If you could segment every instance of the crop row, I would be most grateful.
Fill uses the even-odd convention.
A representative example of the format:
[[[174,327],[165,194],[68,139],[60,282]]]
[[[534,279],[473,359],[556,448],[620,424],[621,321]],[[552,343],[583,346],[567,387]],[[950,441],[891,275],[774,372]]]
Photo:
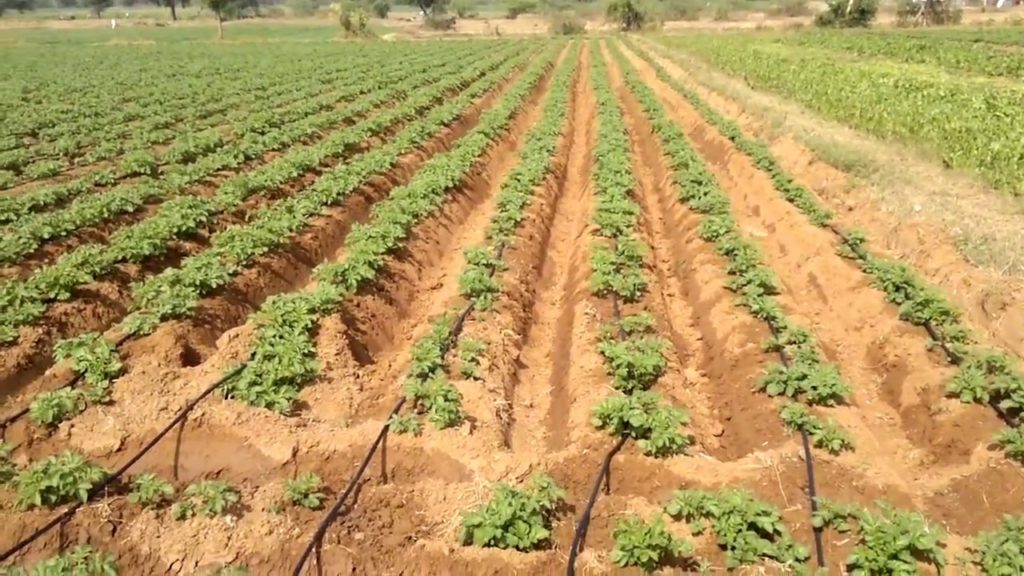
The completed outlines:
[[[432,133],[430,128],[412,124],[391,140],[324,173],[310,186],[291,196],[251,214],[247,224],[232,227],[211,236],[211,248],[184,260],[179,267],[166,269],[156,276],[136,285],[133,290],[133,313],[125,320],[125,329],[132,334],[149,332],[155,324],[168,318],[189,316],[201,297],[224,285],[257,257],[288,241],[291,235],[308,225],[309,221],[327,207],[341,202],[373,176],[382,174],[395,165],[399,156],[426,140]],[[410,91],[411,96],[400,104],[353,127],[346,132],[348,146],[364,141],[403,122],[416,119],[454,91],[462,91],[456,102],[466,102],[486,92],[523,62],[521,55],[509,60],[508,53],[500,53],[497,57],[486,58],[468,66],[453,63],[441,80],[433,78],[428,88]]]
[[[804,371],[799,367],[803,357],[817,357],[811,334],[773,313],[762,315],[763,307],[751,306],[751,298],[763,293],[766,285],[760,281],[771,274],[757,263],[752,269],[743,259],[757,260],[752,245],[741,239],[729,212],[729,202],[678,125],[671,121],[655,93],[638,78],[630,63],[620,53],[618,60],[633,94],[637,97],[660,143],[681,201],[702,217],[698,235],[714,244],[717,252],[728,259],[727,271],[733,278],[727,286],[738,294],[740,303],[771,326],[774,337],[765,347],[780,351],[782,365],[770,368],[761,386],[768,390],[774,383],[774,375],[783,375],[795,389],[803,387],[807,402],[830,404],[843,398],[847,391],[832,368],[819,366]],[[819,566],[825,566],[820,532],[829,528],[852,535],[855,547],[842,566],[851,573],[873,574],[918,573],[918,562],[930,563],[941,571],[945,564],[943,531],[917,513],[895,509],[880,501],[876,511],[834,503],[817,495],[811,479],[809,491]],[[743,490],[678,490],[663,508],[670,517],[688,522],[696,534],[711,528],[730,568],[770,561],[796,573],[806,573],[809,554],[790,537],[777,510]],[[802,406],[789,403],[781,411],[785,423],[812,438],[816,446],[834,454],[853,447],[848,437],[832,422],[821,422]],[[992,554],[991,546],[1022,541],[1024,534],[1012,527],[995,534],[982,534],[978,541],[986,552],[973,555],[975,563]],[[1001,567],[1020,566],[1020,558],[1002,558]],[[737,254],[746,254],[738,259],[733,247],[747,245]],[[791,370],[795,379],[784,376]]]
[[[286,86],[266,91],[263,105],[271,108],[258,111],[248,108],[236,109],[226,118],[216,115],[204,117],[203,123],[194,123],[185,130],[140,131],[147,136],[136,146],[126,148],[127,152],[114,166],[95,168],[66,181],[34,188],[15,195],[0,197],[0,224],[15,222],[14,227],[28,214],[49,208],[101,187],[109,187],[121,180],[134,176],[155,176],[162,167],[166,171],[173,171],[172,165],[180,162],[193,163],[201,157],[214,152],[232,140],[255,139],[271,130],[315,114],[329,111],[339,103],[359,94],[355,89],[365,89],[365,84],[349,85],[347,80],[361,78],[372,66],[367,63],[364,68],[336,72],[304,83],[292,81]],[[160,154],[147,149],[152,143],[172,140],[166,149]],[[339,81],[346,87],[322,93],[324,85],[332,85]],[[221,138],[222,130],[218,125],[226,120],[229,134]],[[204,107],[187,108],[199,114],[203,113]],[[240,103],[229,101],[226,106],[238,107]],[[170,138],[164,138],[163,131],[171,132]]]
[[[660,65],[644,53],[662,80],[672,86],[758,166],[771,177],[774,186],[784,198],[800,210],[815,224],[832,230],[840,239],[839,254],[856,262],[869,277],[873,286],[882,291],[888,301],[898,306],[901,319],[926,330],[934,343],[941,347],[949,362],[960,368],[948,385],[948,392],[969,403],[989,404],[1010,427],[998,434],[995,440],[1011,458],[1024,462],[1024,430],[1018,420],[1024,407],[1024,376],[1015,368],[1013,359],[1002,350],[990,350],[976,345],[977,339],[963,322],[960,311],[936,288],[929,285],[905,263],[873,254],[867,247],[867,236],[862,232],[840,230],[829,212],[808,189],[798,183],[784,171],[765,143],[745,135],[739,127],[703,102],[698,95],[670,77]]]
[[[589,286],[593,295],[610,303],[611,314],[602,327],[597,347],[616,393],[599,401],[592,409],[592,424],[617,440],[605,458],[576,527],[568,561],[570,575],[586,534],[599,489],[610,472],[611,459],[632,439],[645,455],[661,458],[683,453],[692,441],[682,428],[688,421],[688,414],[650,390],[664,373],[668,363],[664,353],[669,344],[656,333],[654,317],[645,310],[642,302],[650,287],[643,265],[649,247],[636,235],[641,209],[635,198],[637,184],[631,163],[631,148],[623,114],[610,82],[609,73],[597,42],[591,42],[591,79],[597,102],[597,124],[593,173],[595,204],[593,219],[597,228],[591,251],[591,271]],[[617,521],[613,532],[615,543],[611,560],[618,566],[638,566],[649,572],[673,556],[689,556],[693,547],[669,536],[660,517],[650,522],[628,513]],[[628,306],[636,311],[623,316],[623,308]]]
[[[169,152],[180,153],[174,165],[165,167],[159,179],[144,178],[116,187],[109,192],[79,198],[63,209],[53,212],[37,214],[18,222],[17,227],[0,241],[0,262],[12,263],[41,246],[44,242],[65,236],[82,228],[104,222],[117,215],[136,211],[148,202],[162,201],[186,192],[189,186],[197,183],[221,170],[236,168],[272,150],[287,148],[303,138],[315,134],[322,125],[313,118],[337,121],[338,111],[328,108],[323,118],[294,114],[292,122],[266,134],[253,133],[237,141],[225,143],[217,131],[209,131],[199,136],[196,142],[183,142],[180,151],[170,147]],[[363,90],[368,91],[388,87],[381,81],[385,76],[378,69],[363,85]],[[151,168],[155,160],[150,157],[146,163]],[[397,63],[388,73],[395,73],[398,67]]]
[[[792,99],[823,115],[881,137],[915,142],[939,154],[946,165],[977,172],[997,187],[1015,195],[1024,193],[1024,149],[1018,143],[1024,140],[1024,109],[1020,105],[1019,88],[998,83],[979,83],[943,74],[926,74],[895,65],[883,65],[870,61],[838,61],[830,54],[763,43],[750,43],[745,38],[728,36],[702,37],[661,38],[666,46],[683,49],[730,73],[743,77],[753,88],[773,91]]]
[[[121,129],[131,129],[131,133],[118,136],[109,135],[107,139],[93,145],[85,144],[78,138],[66,136],[52,143],[38,143],[30,147],[15,140],[10,149],[0,152],[0,189],[37,180],[44,180],[59,175],[76,166],[82,168],[70,180],[43,189],[67,190],[70,194],[87,190],[93,185],[108,186],[118,178],[133,175],[132,171],[121,173],[123,169],[131,169],[134,164],[128,160],[138,157],[155,145],[170,145],[173,149],[176,142],[185,142],[195,133],[218,127],[224,123],[235,124],[242,128],[247,126],[249,108],[243,104],[251,100],[247,94],[234,93],[217,98],[200,98],[188,105],[161,112],[155,111],[142,121]],[[311,82],[309,78],[290,75],[281,77],[281,83],[267,88],[263,93],[266,99],[262,104],[280,105],[308,102],[309,97],[323,90],[323,84]],[[118,155],[126,156],[118,160],[119,168],[88,165],[107,160],[114,162]],[[347,75],[347,71],[337,70],[321,79],[326,83]],[[168,149],[169,154],[157,157],[150,151],[153,161],[172,162],[175,153]],[[13,217],[0,211],[0,222],[10,221]]]
[[[360,228],[366,235],[348,241],[350,254],[359,254],[375,248],[366,244],[367,238],[396,233],[395,243],[404,239],[412,226],[438,208],[444,201],[446,195],[478,161],[480,156],[505,129],[512,118],[526,103],[529,95],[549,68],[558,45],[554,45],[535,61],[493,107],[484,112],[475,127],[448,152],[436,155],[427,162],[408,185],[393,189],[391,197],[377,205],[370,222]],[[70,452],[28,468],[15,480],[18,486],[37,493],[41,504],[51,506],[77,499],[79,504],[71,507],[55,520],[60,521],[78,509],[81,502],[99,495],[99,489],[116,480],[128,467],[123,467],[112,475]],[[186,491],[183,511],[202,512],[209,516],[217,515],[238,501],[237,492],[229,499],[230,487],[216,482],[203,482]],[[460,97],[446,103],[425,118],[409,127],[425,133],[436,132],[473,102],[473,96]],[[261,374],[251,370],[253,364],[231,370],[231,375],[239,374],[257,378],[264,376],[270,385],[280,384],[281,372]],[[325,305],[325,296],[336,293],[340,300],[342,288],[321,279],[313,297]],[[73,484],[74,490],[48,486],[43,479],[57,473],[58,468],[63,477]],[[278,303],[298,303],[310,293],[294,293],[274,298]],[[314,496],[306,487],[297,487],[295,496],[300,502]],[[316,322],[316,316],[307,316],[301,327],[312,329]],[[5,471],[10,466],[5,446],[0,463]],[[218,381],[217,386],[234,384],[230,375]],[[259,337],[266,337],[269,323],[262,322]],[[28,541],[23,542],[3,555],[4,560]],[[519,54],[517,61],[530,60],[531,53]],[[188,404],[190,409],[214,387]],[[261,352],[257,347],[252,362],[259,362]],[[284,361],[288,350],[276,350],[263,353],[280,352]],[[365,277],[357,282],[361,284],[373,280]],[[46,527],[53,528],[58,524],[52,520]],[[30,496],[29,506],[38,498]],[[132,461],[137,461],[143,454],[137,454]],[[42,534],[37,531],[32,540]]]
[[[264,61],[256,68],[234,67],[239,64],[229,57],[212,62],[207,59],[169,61],[170,55],[163,52],[158,66],[146,67],[142,55],[107,54],[102,65],[105,71],[102,83],[77,68],[59,73],[52,68],[61,61],[48,52],[45,64],[31,59],[24,63],[16,59],[11,62],[17,72],[11,85],[22,88],[0,98],[20,113],[4,119],[0,149],[14,153],[13,159],[29,160],[40,156],[40,163],[93,162],[110,158],[121,152],[167,139],[175,132],[170,129],[183,122],[207,121],[194,113],[206,109],[214,121],[233,106],[243,108],[260,104],[262,94],[282,94],[327,70],[337,70],[337,57],[327,54],[305,55],[302,68],[291,65],[279,66],[279,60]],[[110,82],[121,83],[120,90],[111,99]],[[81,66],[83,55],[77,54],[67,60]],[[71,90],[77,96],[72,104],[62,97]],[[372,49],[351,49],[353,59]],[[380,48],[376,53],[386,56],[386,51]],[[40,70],[45,71],[43,78],[37,78]],[[228,116],[239,118],[236,110]],[[151,69],[159,73],[150,78]],[[0,168],[10,168],[0,161]]]
[[[559,139],[565,128],[569,93],[578,60],[578,49],[570,45],[565,64],[560,67],[552,79],[540,119],[524,137],[518,164],[504,177],[497,199],[497,209],[488,226],[486,244],[466,250],[466,263],[459,278],[460,294],[464,299],[432,323],[431,330],[414,345],[405,383],[405,399],[392,414],[384,428],[397,433],[421,434],[423,415],[438,428],[453,426],[462,421],[461,394],[447,379],[453,369],[448,360],[452,350],[458,358],[460,374],[468,378],[476,378],[480,358],[486,351],[485,344],[471,338],[460,339],[465,322],[472,313],[485,314],[502,292],[500,276],[506,267],[501,255],[511,245],[533,199],[535,190],[552,170]],[[549,542],[556,506],[564,497],[564,493],[547,475],[537,474],[524,489],[500,483],[493,488],[494,494],[489,501],[463,514],[460,536],[461,544],[525,551],[535,549]],[[401,407],[412,404],[413,410],[402,415]]]
[[[732,215],[729,199],[677,124],[670,119],[654,92],[639,79],[629,62],[620,59],[626,80],[651,122],[662,144],[681,201],[702,217],[698,236],[714,245],[716,252],[727,260],[726,271],[730,278],[726,286],[737,295],[737,303],[768,325],[773,337],[762,345],[765,350],[779,353],[780,362],[768,368],[757,388],[774,397],[779,396],[798,401],[808,406],[832,406],[846,402],[851,391],[834,365],[824,361],[812,333],[788,319],[774,297],[779,293],[779,284],[770,268],[766,266],[756,245],[742,235]],[[852,442],[835,421],[822,422],[805,407],[785,403],[779,412],[789,428],[809,434],[815,446],[835,454],[852,448]]]
[[[252,357],[239,376],[231,380],[224,389],[227,396],[282,412],[291,411],[301,387],[313,379],[318,371],[312,334],[320,317],[334,309],[348,296],[373,281],[390,253],[400,247],[415,224],[438,209],[449,191],[458,183],[486,149],[504,130],[513,114],[522,107],[527,96],[550,66],[555,50],[553,46],[538,57],[495,106],[483,113],[474,129],[456,142],[450,151],[430,157],[408,184],[392,190],[388,197],[375,205],[369,223],[354,226],[345,240],[343,261],[318,266],[315,276],[318,285],[312,290],[275,296],[267,300],[254,317],[259,326]],[[412,149],[440,127],[458,116],[460,110],[469,105],[476,95],[464,92],[397,137],[389,146],[380,148],[380,163],[385,170],[396,162],[400,153]]]
[[[371,176],[388,170],[403,152],[410,150],[430,136],[438,126],[452,119],[475,97],[492,87],[527,57],[527,53],[509,61],[503,61],[504,54],[484,60],[440,82],[433,78],[430,90],[422,90],[402,104],[352,127],[344,132],[348,146],[362,141],[401,120],[416,118],[453,88],[464,85],[497,64],[502,65],[466,88],[460,97],[428,114],[426,119],[412,124],[391,141],[325,173],[311,186],[254,214],[250,223],[229,228],[211,237],[211,248],[185,261],[181,268],[170,270],[135,286],[135,311],[122,322],[122,332],[129,335],[148,333],[161,321],[171,317],[185,317],[192,313],[200,298],[225,284],[255,258],[288,241],[291,235],[303,228],[326,207],[343,199]],[[58,359],[73,358],[73,370],[84,377],[86,385],[82,390],[64,388],[38,395],[30,407],[29,416],[39,424],[53,425],[81,411],[89,402],[104,401],[105,395],[92,399],[90,380],[101,380],[105,388],[116,374],[111,361],[97,361],[108,354],[109,342],[90,334],[57,343],[55,350]],[[424,82],[422,78],[408,77],[406,82]],[[67,351],[82,348],[77,357]],[[83,356],[92,360],[79,361]]]
[[[465,251],[466,264],[458,279],[459,293],[465,300],[432,322],[431,331],[415,344],[406,381],[407,397],[416,412],[428,414],[429,420],[439,428],[447,428],[461,422],[460,394],[447,380],[448,367],[446,357],[450,350],[457,349],[461,374],[472,378],[486,349],[481,342],[470,339],[459,340],[465,322],[471,313],[484,313],[490,310],[501,292],[500,275],[506,268],[501,256],[515,239],[515,234],[533,198],[534,191],[551,169],[558,138],[564,128],[569,88],[576,67],[575,48],[570,46],[569,62],[561,67],[553,79],[541,119],[526,136],[519,162],[504,179],[497,200],[497,209],[488,226],[486,244],[469,248]],[[392,430],[399,432],[421,428],[415,415],[403,416],[396,414]]]
[[[255,170],[229,179],[210,197],[186,196],[168,201],[151,217],[114,233],[107,245],[86,245],[60,257],[54,264],[42,268],[25,281],[11,281],[0,286],[0,301],[6,304],[0,318],[0,341],[16,338],[17,328],[34,322],[44,313],[48,302],[71,298],[72,290],[110,271],[118,263],[139,261],[166,251],[172,240],[192,233],[217,214],[235,207],[253,195],[271,190],[315,168],[328,159],[345,153],[348,148],[404,119],[409,112],[423,105],[422,96],[409,101],[416,106],[403,105],[368,118],[352,127],[337,132],[315,145],[293,148],[282,156]],[[281,139],[292,139],[323,126],[329,126],[366,113],[395,98],[437,81],[434,71],[411,75],[404,71],[392,70],[367,82],[373,87],[386,82],[390,84],[325,118],[310,118],[315,124],[292,133],[280,132]],[[483,60],[493,68],[502,62],[500,58]],[[458,66],[454,61],[437,69],[442,71]],[[471,71],[480,74],[486,69],[472,66]],[[428,92],[432,99],[437,96],[434,92]]]

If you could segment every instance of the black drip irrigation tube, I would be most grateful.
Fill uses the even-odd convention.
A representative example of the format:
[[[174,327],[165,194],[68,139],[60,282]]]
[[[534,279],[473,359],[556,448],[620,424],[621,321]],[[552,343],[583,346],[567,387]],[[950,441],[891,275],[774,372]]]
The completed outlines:
[[[356,473],[350,481],[341,496],[328,512],[319,525],[292,572],[293,576],[300,576],[310,556],[315,552],[317,559],[317,568],[318,574],[322,574],[322,563],[320,559],[320,553],[322,542],[328,528],[340,514],[345,503],[354,491],[377,450],[384,442],[390,427],[390,419],[399,412],[406,402],[406,397],[402,396],[390,412],[385,423],[379,432],[375,440],[364,457]]]
[[[578,522],[575,529],[568,559],[566,572],[567,576],[575,576],[575,562],[584,545],[592,514],[600,489],[603,483],[605,495],[610,494],[611,488],[611,461],[621,450],[629,438],[623,434],[605,456],[594,483],[586,505]],[[611,296],[614,319],[618,325],[618,334],[620,339],[625,339],[626,334],[621,324],[621,313],[618,299],[614,293]]]
[[[813,458],[809,436],[805,430],[800,430],[801,439],[805,462],[811,513],[811,521],[817,564],[819,568],[824,568],[826,564],[822,535],[824,529],[813,524],[814,515],[818,510],[817,492]],[[778,353],[782,364],[788,369],[791,365],[784,349],[780,349]],[[768,327],[774,337],[778,338],[779,334],[774,325],[768,322]]]
[[[30,410],[30,404],[29,404],[0,420],[0,441],[4,438],[7,429],[18,420],[28,414]],[[73,387],[83,378],[83,373],[76,373],[72,379],[66,383],[56,388],[57,389],[68,387]],[[131,335],[126,333],[112,343],[115,348],[119,347],[132,337]]]
[[[578,523],[576,527],[568,559],[566,574],[570,576],[575,576],[575,561],[584,544],[591,518],[592,511],[603,483],[605,487],[605,494],[610,494],[611,475],[610,468],[612,459],[623,447],[629,438],[622,435],[612,448],[605,456],[598,475],[593,485],[589,498]]]
[[[932,340],[940,347],[950,363],[956,366],[962,365],[966,358],[959,352],[953,348],[949,344],[931,321],[925,320],[922,325]],[[1015,427],[1020,425],[1020,415],[1012,415],[994,400],[990,400],[986,403],[992,408],[1003,422],[1010,426]],[[849,236],[831,222],[825,226],[840,238],[844,244],[856,253],[855,244],[850,241]]]
[[[147,444],[122,466],[88,491],[84,500],[77,501],[44,525],[0,555],[0,562],[4,562],[59,525],[67,521],[82,507],[122,476],[174,428],[185,421],[190,412],[203,400],[226,382],[240,373],[248,363],[248,360],[234,368],[205,389],[182,408],[172,421],[150,440]]]
[[[393,407],[354,475],[339,498],[321,521],[294,568],[292,576],[300,576],[311,555],[315,555],[316,559],[317,575],[324,573],[320,553],[326,532],[330,526],[341,514],[347,500],[354,492],[378,449],[385,444],[392,417],[398,414],[408,399],[403,395]],[[453,324],[443,350],[444,354],[451,350],[460,335],[469,316],[475,308],[475,302],[470,301],[458,316]],[[385,456],[382,451],[382,478],[387,482]],[[500,259],[506,245],[502,243],[495,252],[495,258]],[[488,277],[493,277],[496,272],[496,268],[490,268]]]

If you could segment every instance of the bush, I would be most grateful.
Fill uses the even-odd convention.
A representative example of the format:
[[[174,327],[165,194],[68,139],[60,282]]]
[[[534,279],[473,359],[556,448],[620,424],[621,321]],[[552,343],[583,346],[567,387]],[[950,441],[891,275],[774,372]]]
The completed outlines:
[[[477,16],[476,5],[473,0],[454,0],[451,4],[451,8],[459,18],[473,18]]]
[[[332,4],[332,8],[338,15],[339,23],[346,33],[350,35],[365,35],[369,20],[369,16],[363,8],[355,5],[346,3],[340,5],[336,4]]]
[[[382,19],[387,18],[391,8],[390,3],[386,0],[375,0],[370,8],[375,16]]]
[[[815,24],[821,27],[852,28],[857,27],[868,27],[877,16],[878,6],[877,0],[828,0],[828,9],[816,17]]]
[[[534,12],[537,8],[537,3],[533,0],[512,0],[507,6],[507,12],[506,17],[509,19],[516,19],[519,15]]]
[[[611,0],[606,9],[606,17],[618,24],[620,29],[624,31],[633,31],[642,29],[647,21],[647,16],[640,6],[637,0]]]
[[[577,35],[586,33],[585,22],[574,16],[569,14],[557,14],[552,18],[550,26],[550,32],[554,35]]]
[[[286,4],[293,16],[311,16],[315,14],[317,7],[315,0],[287,0]]]
[[[897,26],[912,27],[927,25],[951,25],[960,24],[962,20],[962,9],[948,1],[936,0],[926,0],[922,3],[914,0],[902,0],[897,4],[896,17]]]

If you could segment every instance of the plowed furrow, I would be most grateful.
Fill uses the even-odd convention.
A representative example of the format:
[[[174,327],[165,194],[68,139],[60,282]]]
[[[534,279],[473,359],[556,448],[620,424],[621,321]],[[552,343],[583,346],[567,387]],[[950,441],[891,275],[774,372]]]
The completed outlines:
[[[659,331],[670,338],[684,373],[676,376],[683,384],[672,389],[678,402],[692,413],[698,443],[714,456],[729,459],[739,458],[752,452],[774,448],[791,440],[783,430],[772,401],[752,390],[771,357],[761,350],[761,343],[771,335],[762,324],[735,307],[733,294],[725,288],[724,262],[696,236],[698,220],[673,194],[675,187],[658,141],[652,137],[652,127],[630,91],[623,82],[616,62],[609,56],[608,60],[614,86],[623,104],[633,150],[634,171],[639,185],[638,200],[643,210],[647,244],[651,247],[657,291],[653,304],[659,317],[665,319],[665,329]]]
[[[525,133],[540,118],[543,97],[553,75],[550,70],[534,91],[530,102],[513,122],[507,135],[487,152],[486,157],[452,195],[440,212],[417,226],[406,244],[390,259],[374,289],[364,291],[345,301],[340,314],[328,320],[318,338],[318,353],[327,358],[349,357],[355,362],[338,374],[356,384],[352,394],[345,394],[345,403],[355,421],[382,418],[402,391],[402,377],[409,365],[413,344],[429,330],[431,319],[449,310],[460,301],[458,279],[465,265],[464,251],[484,242],[487,225],[496,208],[496,197],[505,176],[516,164]],[[481,443],[493,445],[499,441],[491,404],[501,395],[496,391],[466,396],[466,411],[475,417]],[[308,393],[333,392],[337,387],[312,386]],[[319,398],[312,405],[337,407],[338,403]],[[331,373],[327,370],[323,382],[334,382]]]
[[[860,439],[859,449],[876,453],[880,464],[901,453],[908,462],[890,464],[891,471],[906,465],[917,468],[921,463],[919,450],[940,439],[939,435],[911,434],[917,425],[903,416],[914,413],[906,408],[922,401],[916,397],[933,399],[940,404],[946,381],[952,373],[937,356],[929,355],[925,333],[900,322],[896,308],[886,302],[882,293],[869,286],[867,278],[856,267],[836,254],[834,240],[828,232],[815,227],[775,191],[770,180],[670,88],[659,81],[648,64],[630,54],[630,60],[644,78],[661,96],[691,138],[732,201],[734,215],[744,233],[758,239],[767,265],[777,274],[783,289],[778,301],[796,321],[808,325],[817,336],[826,353],[852,385],[855,408],[839,409],[838,419]],[[991,437],[992,429],[973,435],[960,434],[961,449],[953,454],[962,463],[981,442]],[[945,402],[951,414],[950,430],[962,428],[963,418],[975,418],[978,411]],[[950,457],[935,450],[932,457]],[[915,445],[912,440],[925,441],[925,446]]]
[[[333,209],[318,219],[283,248],[265,255],[213,297],[203,300],[196,318],[162,323],[152,335],[129,341],[120,349],[125,363],[125,375],[118,380],[114,393],[114,404],[99,411],[88,411],[76,418],[76,422],[114,417],[118,424],[118,436],[128,441],[153,430],[153,410],[168,411],[176,410],[205,385],[181,387],[181,378],[191,383],[211,381],[222,374],[226,366],[238,361],[249,349],[255,323],[244,320],[268,296],[302,286],[320,260],[336,252],[343,243],[345,234],[357,217],[365,216],[365,205],[359,215],[346,212],[347,204]],[[416,150],[400,158],[398,167],[352,196],[355,202],[369,194],[382,198],[392,186],[404,184],[429,157],[446,150],[459,138],[475,126],[481,113],[493,105],[518,74],[514,75],[473,104],[459,119]],[[67,378],[66,370],[54,370],[31,384],[12,405],[21,405],[37,391],[50,388]],[[20,421],[9,433],[18,436],[26,424]],[[253,292],[250,301],[236,297],[247,288]],[[252,409],[245,406],[235,406],[231,413]],[[44,444],[59,444],[58,439],[50,438]]]
[[[572,371],[579,368],[577,347],[586,294],[587,238],[592,201],[590,180],[595,124],[594,112],[595,101],[589,78],[589,50],[583,50],[575,90],[571,132],[564,144],[566,161],[565,178],[558,183],[553,195],[541,200],[550,212],[546,242],[540,252],[539,274],[534,284],[534,292],[528,312],[530,319],[516,363],[517,369],[511,376],[512,417],[509,437],[511,448],[516,452],[533,451],[543,446],[552,449],[564,448],[569,436],[568,407],[576,395],[579,376]]]

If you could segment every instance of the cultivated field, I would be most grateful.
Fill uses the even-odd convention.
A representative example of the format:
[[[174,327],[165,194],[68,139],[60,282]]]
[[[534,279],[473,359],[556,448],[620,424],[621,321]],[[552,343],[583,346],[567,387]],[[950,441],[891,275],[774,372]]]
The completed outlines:
[[[1024,572],[1024,441],[1020,327],[991,324],[952,280],[973,273],[969,264],[944,252],[945,276],[895,257],[861,220],[873,218],[821,192],[719,102],[705,99],[666,46],[684,46],[737,71],[783,82],[761,58],[739,54],[727,38],[706,45],[673,38],[600,37],[585,40],[517,39],[359,43],[321,42],[5,47],[0,96],[0,321],[3,443],[0,461],[0,574],[34,566],[39,574],[580,574],[743,570],[752,573],[912,573],[1013,574]],[[875,55],[891,40],[833,38]],[[805,80],[794,97],[834,91],[823,78]],[[803,54],[797,48],[768,42],[750,54]],[[1018,138],[1012,121],[991,140]],[[836,74],[849,92],[875,94]],[[1014,172],[993,172],[993,183],[1013,182]]]

